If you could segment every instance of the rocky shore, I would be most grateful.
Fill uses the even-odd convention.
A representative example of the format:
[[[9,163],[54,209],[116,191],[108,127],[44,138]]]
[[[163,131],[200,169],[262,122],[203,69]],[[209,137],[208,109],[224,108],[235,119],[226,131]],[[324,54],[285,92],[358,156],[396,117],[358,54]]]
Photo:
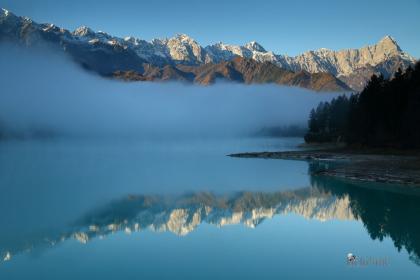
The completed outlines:
[[[329,167],[318,169],[313,175],[331,176],[340,178],[360,181],[408,185],[413,186],[420,186],[420,153],[417,151],[391,151],[369,150],[329,149],[331,150],[308,150],[277,152],[257,152],[233,154],[227,155],[232,157],[245,158],[284,159],[285,160],[300,160],[312,162],[319,162],[332,163],[325,166]]]

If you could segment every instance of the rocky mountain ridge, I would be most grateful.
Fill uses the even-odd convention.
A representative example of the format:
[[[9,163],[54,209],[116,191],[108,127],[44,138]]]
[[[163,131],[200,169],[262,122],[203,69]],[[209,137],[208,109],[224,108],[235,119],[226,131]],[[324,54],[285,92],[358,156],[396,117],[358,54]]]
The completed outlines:
[[[393,37],[386,36],[376,44],[358,49],[351,49],[336,51],[325,49],[310,51],[293,57],[274,53],[267,50],[257,42],[252,41],[242,46],[219,43],[203,47],[195,40],[184,34],[179,34],[171,38],[147,40],[131,37],[119,38],[100,31],[96,32],[86,26],[81,26],[72,32],[51,24],[39,24],[27,17],[20,17],[2,8],[0,14],[0,42],[7,41],[18,42],[27,46],[31,46],[45,41],[66,51],[78,63],[103,75],[113,76],[116,71],[118,76],[128,79],[132,76],[124,72],[131,71],[137,74],[132,80],[176,80],[193,81],[202,84],[213,83],[217,78],[250,83],[274,83],[301,86],[317,90],[360,90],[373,73],[382,74],[389,78],[400,66],[403,70],[414,63],[415,59],[401,49]],[[262,64],[256,67],[259,71],[263,69],[267,74],[251,73],[248,67],[235,76],[227,64],[232,61],[236,64]],[[309,81],[317,80],[313,86]],[[250,59],[258,63],[249,63]]]

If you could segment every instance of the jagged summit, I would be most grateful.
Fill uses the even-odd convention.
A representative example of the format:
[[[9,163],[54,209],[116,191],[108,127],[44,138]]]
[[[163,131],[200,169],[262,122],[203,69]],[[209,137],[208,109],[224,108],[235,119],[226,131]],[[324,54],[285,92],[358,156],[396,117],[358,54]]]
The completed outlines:
[[[74,30],[72,34],[76,36],[84,37],[89,36],[94,36],[95,34],[95,33],[92,29],[88,27],[83,25]]]
[[[12,19],[13,20],[19,19],[17,18],[19,17],[15,15],[15,14],[8,10],[3,8],[1,8],[0,11],[0,19],[2,18],[8,20]],[[21,19],[26,19],[26,20],[30,18],[21,17],[23,18]]]
[[[179,33],[174,36],[176,37],[172,37],[178,39],[182,41],[195,41],[195,40],[186,34],[182,33]]]
[[[252,41],[244,45],[244,47],[252,51],[265,52],[267,51],[260,45],[260,44],[255,41]]]
[[[0,14],[6,16],[8,16],[10,13],[11,12],[6,9],[2,8],[1,9],[1,13]]]
[[[401,49],[394,38],[388,35],[384,37],[376,44],[357,49],[333,50],[323,48],[318,50],[309,51],[293,57],[268,51],[257,42],[252,41],[244,45],[232,45],[220,42],[204,47],[200,45],[197,41],[186,34],[177,34],[173,37],[148,41],[132,37],[119,38],[100,31],[96,32],[86,26],[81,26],[72,32],[51,24],[39,24],[27,18],[16,16],[6,9],[1,9],[0,16],[0,39],[4,37],[22,42],[26,45],[31,45],[42,39],[57,43],[74,56],[87,56],[78,58],[75,60],[99,65],[89,65],[94,69],[101,65],[101,73],[117,70],[142,70],[143,66],[136,63],[146,63],[159,67],[179,65],[185,65],[196,66],[211,63],[221,63],[225,61],[231,61],[236,58],[252,59],[258,62],[269,62],[285,70],[292,71],[297,73],[302,71],[313,74],[322,73],[331,74],[355,90],[360,90],[373,73],[380,73],[386,76],[392,76],[396,69],[400,68],[404,69],[414,64],[416,60]],[[98,51],[106,52],[105,56],[97,60],[88,56],[101,56]],[[120,50],[125,50],[123,54]]]
[[[388,35],[387,35],[380,40],[377,45],[382,47],[388,50],[395,50],[399,52],[401,52],[402,51],[396,40],[392,37]]]
[[[383,37],[379,42],[379,43],[386,42],[391,42],[396,45],[397,45],[397,43],[395,39],[391,36],[389,35],[387,35]]]

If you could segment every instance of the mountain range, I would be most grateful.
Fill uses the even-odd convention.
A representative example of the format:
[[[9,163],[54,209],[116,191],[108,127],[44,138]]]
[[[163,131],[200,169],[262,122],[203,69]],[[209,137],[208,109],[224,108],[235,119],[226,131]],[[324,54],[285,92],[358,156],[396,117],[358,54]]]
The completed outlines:
[[[96,238],[101,238],[116,232],[124,232],[128,234],[149,229],[156,232],[171,232],[180,236],[184,236],[194,231],[202,224],[210,224],[219,228],[231,225],[242,224],[249,228],[255,228],[267,219],[282,215],[295,214],[306,218],[320,221],[339,220],[358,220],[353,214],[348,196],[338,197],[320,189],[309,187],[292,191],[266,193],[244,192],[219,196],[209,193],[193,193],[176,196],[138,195],[130,195],[93,210],[86,214],[78,221],[61,232],[48,233],[27,237],[13,245],[0,241],[0,260],[9,261],[14,255],[41,247],[51,247],[70,239],[75,239],[84,244]]]
[[[320,91],[360,91],[372,74],[381,74],[388,78],[399,68],[405,69],[417,61],[400,48],[395,39],[389,36],[384,37],[377,44],[357,49],[350,49],[335,51],[323,48],[315,51],[308,51],[295,57],[273,53],[254,41],[241,46],[218,43],[204,47],[185,34],[179,34],[171,38],[148,41],[132,37],[119,38],[100,31],[95,32],[87,26],[82,26],[72,31],[47,23],[39,24],[27,17],[19,17],[7,10],[0,9],[0,42],[13,42],[29,47],[46,43],[67,53],[80,65],[104,76],[136,81],[157,81],[176,80],[208,85],[220,79],[244,83],[273,83],[283,85],[298,86]]]

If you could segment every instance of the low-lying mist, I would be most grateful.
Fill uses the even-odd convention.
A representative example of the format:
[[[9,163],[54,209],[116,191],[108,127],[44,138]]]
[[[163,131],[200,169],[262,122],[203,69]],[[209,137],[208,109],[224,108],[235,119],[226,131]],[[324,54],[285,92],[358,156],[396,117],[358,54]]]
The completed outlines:
[[[211,86],[201,86],[170,82],[161,83],[147,82],[123,82],[100,77],[81,68],[61,53],[48,50],[21,49],[10,45],[2,45],[0,49],[1,66],[0,71],[0,130],[11,131],[24,134],[35,130],[50,132],[57,135],[77,137],[82,136],[94,137],[98,136],[172,137],[212,137],[249,135],[264,128],[295,125],[306,126],[309,111],[321,101],[331,99],[335,94],[321,94],[298,88],[282,87],[275,85],[248,85],[219,82]]]

